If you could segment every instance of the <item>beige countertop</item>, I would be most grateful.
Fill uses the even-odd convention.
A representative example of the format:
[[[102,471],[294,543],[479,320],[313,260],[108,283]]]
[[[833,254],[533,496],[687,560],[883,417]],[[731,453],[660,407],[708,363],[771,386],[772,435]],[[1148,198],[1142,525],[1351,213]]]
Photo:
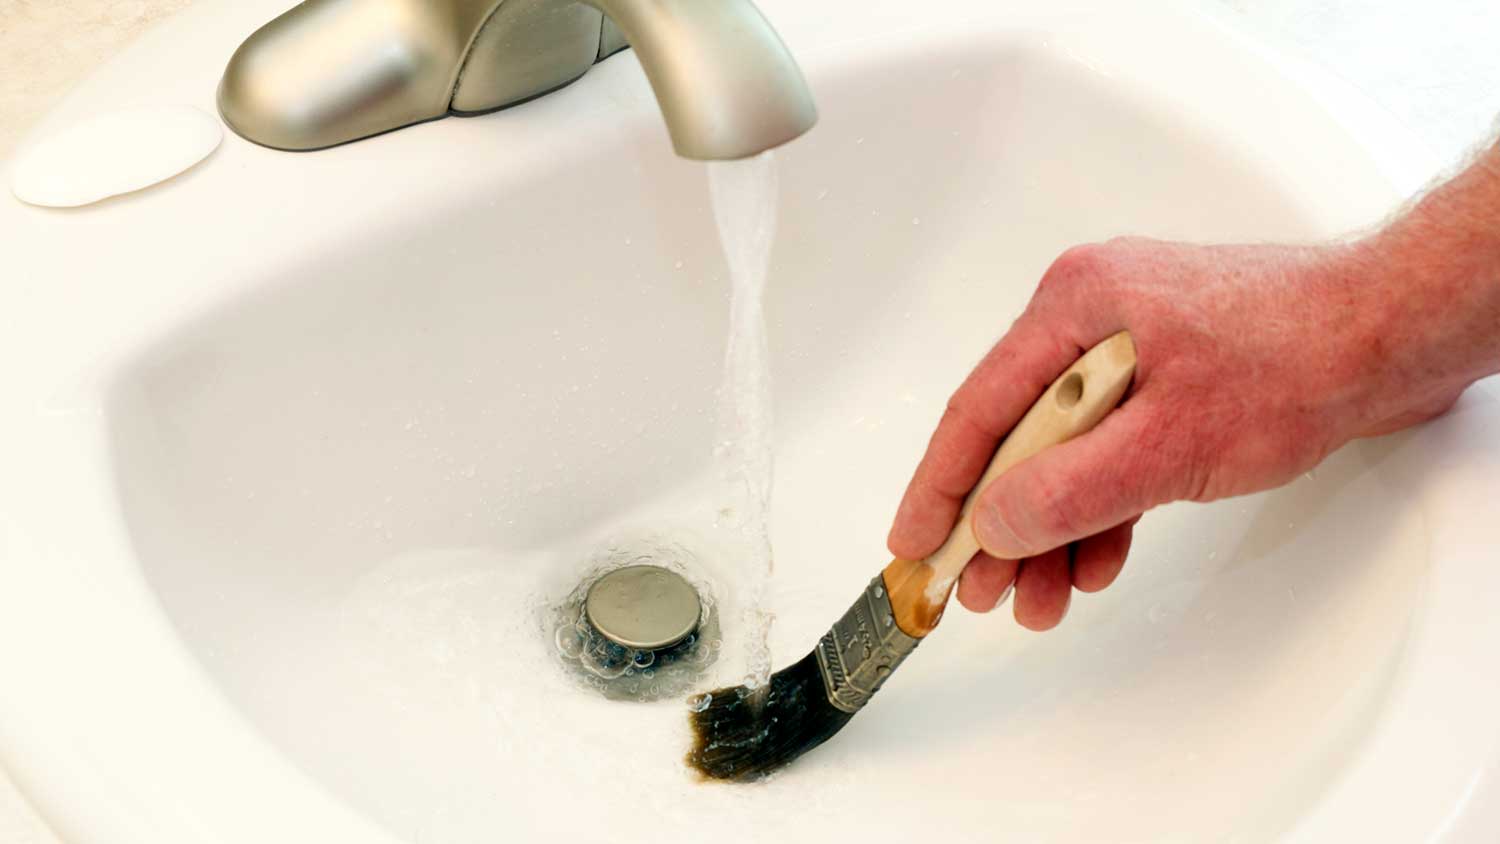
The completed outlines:
[[[186,6],[192,0],[0,0],[0,159],[8,155],[27,128],[76,83],[148,25]]]
[[[1362,88],[1413,129],[1447,160],[1455,160],[1490,132],[1500,111],[1500,17],[1493,12],[1493,0],[1438,0],[1420,5],[1407,0],[1198,0],[1206,5],[1232,9],[1261,31],[1268,31],[1314,57]],[[0,0],[0,160],[10,155],[27,129],[67,90],[150,24],[183,8],[193,0]],[[0,844],[58,844],[29,808],[5,774],[0,771]]]

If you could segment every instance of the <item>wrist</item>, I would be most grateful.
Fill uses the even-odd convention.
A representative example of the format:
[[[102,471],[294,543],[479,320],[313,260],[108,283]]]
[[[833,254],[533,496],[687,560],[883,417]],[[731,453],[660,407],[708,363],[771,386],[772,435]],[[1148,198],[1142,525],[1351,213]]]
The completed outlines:
[[[1437,188],[1375,238],[1371,242],[1389,284],[1405,299],[1400,320],[1409,326],[1413,354],[1428,358],[1466,383],[1500,371],[1500,146],[1495,146],[1455,179]]]
[[[1500,149],[1495,149],[1453,180],[1436,189],[1379,234],[1345,248],[1334,264],[1356,294],[1350,318],[1356,356],[1361,356],[1359,378],[1366,386],[1360,422],[1377,427],[1384,421],[1448,400],[1474,381],[1500,371]]]

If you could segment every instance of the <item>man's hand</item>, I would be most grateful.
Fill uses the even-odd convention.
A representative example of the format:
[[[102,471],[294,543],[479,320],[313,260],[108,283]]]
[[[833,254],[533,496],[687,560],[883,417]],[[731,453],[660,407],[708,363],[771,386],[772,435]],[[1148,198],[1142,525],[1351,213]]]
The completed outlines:
[[[1397,430],[1445,411],[1472,378],[1433,373],[1412,350],[1399,318],[1411,310],[1403,279],[1389,279],[1392,263],[1382,242],[1318,247],[1192,246],[1141,240],[1118,240],[1069,250],[1050,267],[1024,313],[954,394],[898,510],[888,546],[900,558],[921,559],[939,548],[999,442],[1049,384],[1085,350],[1123,328],[1131,331],[1140,357],[1134,384],[1123,405],[1091,432],[1018,465],[981,493],[972,521],[983,550],[967,568],[958,587],[958,600],[973,611],[990,611],[1015,585],[1015,617],[1033,631],[1055,627],[1068,608],[1072,587],[1089,593],[1110,586],[1123,567],[1136,520],[1154,506],[1177,500],[1207,501],[1264,490],[1292,480],[1352,438]]]
[[[1015,618],[1031,630],[1049,630],[1066,614],[1073,587],[1089,593],[1109,586],[1124,566],[1134,524],[1147,509],[1176,500],[1206,501],[1263,490],[1290,481],[1352,438],[1393,432],[1440,414],[1475,380],[1500,371],[1500,150],[1498,143],[1378,234],[1358,243],[1320,247],[1194,246],[1139,240],[1119,240],[1071,249],[1049,269],[1025,312],[955,393],[900,506],[889,539],[890,550],[901,559],[923,559],[942,544],[1002,437],[1059,374],[1087,349],[1119,330],[1130,330],[1139,356],[1135,382],[1123,405],[1091,432],[1021,463],[980,493],[972,521],[982,549],[960,578],[957,598],[972,611],[990,611],[1015,587]]]

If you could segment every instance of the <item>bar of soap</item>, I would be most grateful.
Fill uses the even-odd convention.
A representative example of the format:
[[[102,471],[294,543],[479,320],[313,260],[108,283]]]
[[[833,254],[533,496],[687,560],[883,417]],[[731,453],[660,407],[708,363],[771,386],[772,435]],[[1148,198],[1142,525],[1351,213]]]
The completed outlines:
[[[29,146],[16,160],[11,173],[11,190],[20,201],[39,206],[61,208],[82,206],[118,195],[141,190],[169,179],[193,167],[214,151],[222,140],[223,130],[218,118],[192,106],[166,105],[123,109],[101,113]]]

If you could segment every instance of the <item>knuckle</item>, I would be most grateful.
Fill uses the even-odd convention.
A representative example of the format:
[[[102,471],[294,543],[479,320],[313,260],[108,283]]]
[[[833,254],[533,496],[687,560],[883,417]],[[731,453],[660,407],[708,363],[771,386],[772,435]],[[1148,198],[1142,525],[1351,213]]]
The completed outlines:
[[[1118,235],[1105,240],[1104,245],[1114,250],[1122,251],[1135,249],[1150,246],[1159,242],[1150,238],[1132,235]]]
[[[967,424],[970,420],[970,413],[969,406],[972,400],[970,394],[973,389],[970,382],[966,381],[964,385],[954,392],[947,400],[940,421],[940,425],[956,425]]]
[[[953,434],[961,432],[977,432],[984,436],[997,436],[990,419],[991,414],[986,412],[984,406],[978,396],[982,390],[980,386],[973,384],[967,384],[948,400],[940,422],[940,430]],[[943,455],[948,458],[956,458],[961,455]]]
[[[1071,247],[1058,256],[1043,276],[1040,287],[1044,289],[1071,288],[1106,275],[1110,265],[1110,246],[1106,244],[1091,243]]]

